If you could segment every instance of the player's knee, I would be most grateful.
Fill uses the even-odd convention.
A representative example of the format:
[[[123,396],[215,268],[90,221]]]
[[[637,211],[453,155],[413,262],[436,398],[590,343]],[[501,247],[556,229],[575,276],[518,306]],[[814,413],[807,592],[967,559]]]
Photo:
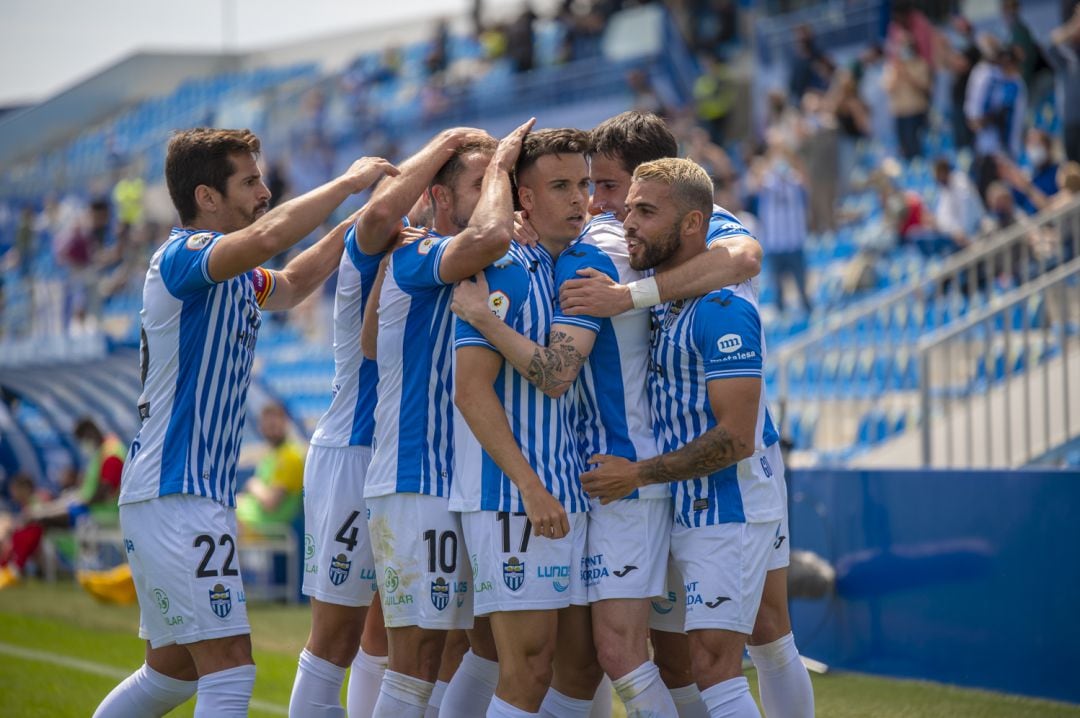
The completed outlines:
[[[662,681],[668,688],[677,688],[686,686],[694,682],[693,674],[688,654],[684,652],[665,652],[657,650],[654,654],[653,660],[658,667]]]
[[[334,627],[321,627],[318,631],[314,625],[307,646],[308,650],[315,655],[336,665],[344,667],[350,665],[357,653],[360,643],[363,626],[347,624]]]
[[[598,667],[610,675],[621,676],[633,669],[642,662],[640,655],[644,646],[638,647],[632,637],[627,634],[608,630],[595,632],[595,642]]]

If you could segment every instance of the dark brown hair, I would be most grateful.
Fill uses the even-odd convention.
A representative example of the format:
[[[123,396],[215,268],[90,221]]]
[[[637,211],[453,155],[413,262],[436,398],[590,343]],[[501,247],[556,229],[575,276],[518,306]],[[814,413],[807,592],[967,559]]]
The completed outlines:
[[[165,171],[167,187],[182,224],[190,223],[198,213],[194,192],[199,185],[207,185],[226,195],[227,180],[237,171],[230,155],[245,153],[260,153],[260,140],[248,129],[233,130],[208,128],[196,128],[175,133],[168,145]]]
[[[627,111],[606,120],[594,128],[590,134],[590,154],[599,154],[620,162],[625,171],[632,174],[641,163],[678,156],[678,143],[663,119],[654,114],[637,111]]]
[[[432,180],[432,185],[442,185],[452,189],[455,182],[464,170],[464,158],[473,154],[481,154],[490,155],[495,153],[498,143],[494,138],[482,138],[465,143],[456,149],[452,157],[441,167]]]
[[[515,169],[515,179],[520,178],[520,174],[536,163],[539,158],[547,155],[560,154],[586,154],[589,149],[589,134],[583,131],[569,128],[547,129],[529,133],[525,136],[522,147]]]

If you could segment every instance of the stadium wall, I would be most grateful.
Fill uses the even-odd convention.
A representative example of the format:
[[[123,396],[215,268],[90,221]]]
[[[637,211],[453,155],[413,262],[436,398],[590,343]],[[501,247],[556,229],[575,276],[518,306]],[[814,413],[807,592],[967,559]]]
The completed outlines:
[[[1080,530],[1074,511],[1080,504],[1080,473],[1075,470],[967,471],[881,471],[795,470],[791,477],[791,531],[794,548],[815,551],[832,563],[837,572],[836,594],[822,600],[793,600],[792,613],[801,653],[838,669],[938,681],[1080,703],[1073,648],[1080,640],[1076,603],[1080,593],[1080,566],[1076,554]]]

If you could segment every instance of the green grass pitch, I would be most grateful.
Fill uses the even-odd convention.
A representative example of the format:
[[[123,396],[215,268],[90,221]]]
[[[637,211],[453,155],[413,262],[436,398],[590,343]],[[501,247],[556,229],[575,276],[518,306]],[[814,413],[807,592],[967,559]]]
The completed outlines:
[[[125,675],[140,665],[145,644],[137,639],[138,608],[99,604],[71,582],[48,584],[30,580],[0,592],[0,714],[23,718],[91,715],[99,700]],[[835,672],[814,678],[818,715],[829,718],[914,718],[947,716],[958,718],[1080,717],[1080,707],[981,691],[964,690],[938,684],[885,679],[857,674]],[[255,604],[249,607],[258,670],[251,716],[285,716],[299,651],[306,639],[309,617],[307,608]],[[194,701],[190,701],[171,715],[192,716]],[[619,705],[614,716],[625,715]],[[750,683],[757,684],[751,670]]]

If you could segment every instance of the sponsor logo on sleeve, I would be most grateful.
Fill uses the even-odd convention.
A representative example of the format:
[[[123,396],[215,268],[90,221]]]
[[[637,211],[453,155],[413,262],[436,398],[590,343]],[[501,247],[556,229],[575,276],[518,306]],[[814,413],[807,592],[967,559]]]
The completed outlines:
[[[435,237],[427,237],[419,242],[417,245],[417,252],[421,255],[427,255],[435,245],[437,238]]]
[[[743,345],[743,341],[740,335],[732,333],[728,333],[719,338],[717,342],[718,349],[721,353],[730,354],[739,350]]]
[[[489,310],[501,320],[505,320],[508,314],[510,307],[510,301],[507,295],[501,291],[495,291],[490,294],[488,300]]]
[[[215,234],[211,232],[202,232],[193,234],[186,239],[185,247],[190,250],[197,251],[201,250],[207,246],[214,238]]]

